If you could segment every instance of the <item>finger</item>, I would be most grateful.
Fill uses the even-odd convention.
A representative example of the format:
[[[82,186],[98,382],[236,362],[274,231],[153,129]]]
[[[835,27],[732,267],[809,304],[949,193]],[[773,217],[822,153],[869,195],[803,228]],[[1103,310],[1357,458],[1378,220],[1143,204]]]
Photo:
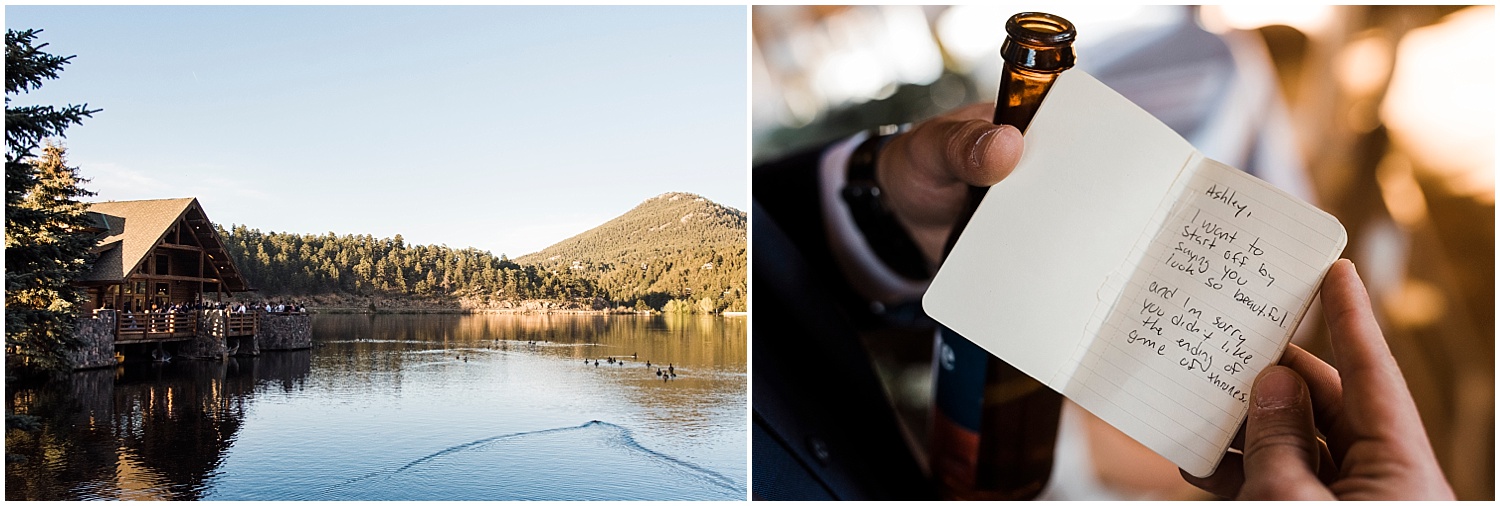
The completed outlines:
[[[1335,358],[1342,381],[1345,415],[1351,418],[1347,423],[1357,437],[1377,438],[1385,442],[1400,443],[1402,435],[1423,434],[1419,418],[1407,387],[1373,314],[1368,294],[1351,262],[1342,258],[1331,267],[1322,287],[1322,299],[1328,323]]]
[[[1246,424],[1246,443],[1243,459],[1244,483],[1241,488],[1239,499],[1309,499],[1326,497],[1327,491],[1317,479],[1319,456],[1310,398],[1303,382],[1290,368],[1273,365],[1261,374],[1252,388],[1249,413]]]
[[[1021,134],[1011,126],[994,126],[986,119],[993,111],[993,105],[978,104],[923,122],[911,131],[896,137],[880,153],[876,175],[884,192],[886,203],[906,230],[921,248],[925,258],[934,263],[941,257],[942,247],[955,223],[968,204],[969,185],[992,185],[1010,173],[1019,159],[1021,150]]]
[[[995,125],[984,119],[975,117],[971,114],[956,114],[930,120],[894,140],[887,148],[890,158],[883,153],[881,159],[881,169],[883,187],[892,188],[902,184],[939,191],[959,193],[967,186],[991,186],[1009,174],[1020,157],[1022,142],[1021,132],[1008,125]]]
[[[1295,345],[1288,345],[1280,361],[1280,365],[1286,366],[1296,372],[1304,381],[1310,393],[1316,426],[1322,434],[1328,437],[1327,444],[1334,462],[1341,462],[1352,441],[1347,437],[1348,431],[1343,429],[1343,389],[1338,371],[1314,355]]]
[[[1339,476],[1339,468],[1334,459],[1326,440],[1318,438],[1319,454],[1318,477],[1320,482],[1327,484],[1333,483]]]
[[[1373,314],[1368,295],[1352,263],[1341,259],[1331,267],[1322,289],[1322,296],[1335,356],[1343,380],[1344,396],[1344,425],[1350,438],[1370,443],[1362,447],[1371,450],[1355,455],[1353,444],[1346,460],[1340,462],[1344,473],[1357,472],[1405,480],[1410,486],[1401,490],[1410,497],[1449,498],[1453,495],[1433,452],[1414,402]]]
[[[1021,132],[1011,125],[996,125],[985,120],[968,120],[941,124],[939,132],[947,142],[942,147],[940,164],[950,171],[950,175],[966,185],[975,186],[992,186],[1009,174],[1019,160],[1023,141]]]
[[[1227,452],[1213,474],[1203,478],[1196,477],[1180,469],[1179,471],[1183,478],[1190,484],[1222,498],[1230,499],[1238,496],[1244,481],[1243,462],[1241,453]]]

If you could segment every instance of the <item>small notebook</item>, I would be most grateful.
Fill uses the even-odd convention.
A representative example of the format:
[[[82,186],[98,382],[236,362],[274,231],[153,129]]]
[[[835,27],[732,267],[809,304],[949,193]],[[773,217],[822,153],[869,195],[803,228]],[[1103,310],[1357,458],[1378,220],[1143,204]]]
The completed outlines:
[[[1012,175],[990,189],[924,296],[924,308],[933,318],[1055,390],[1194,475],[1207,476],[1213,473],[1247,413],[1249,390],[1259,372],[1277,362],[1327,272],[1346,244],[1346,232],[1334,217],[1250,175],[1206,157],[1160,121],[1087,74],[1075,69],[1060,75],[1026,133],[1024,153]]]

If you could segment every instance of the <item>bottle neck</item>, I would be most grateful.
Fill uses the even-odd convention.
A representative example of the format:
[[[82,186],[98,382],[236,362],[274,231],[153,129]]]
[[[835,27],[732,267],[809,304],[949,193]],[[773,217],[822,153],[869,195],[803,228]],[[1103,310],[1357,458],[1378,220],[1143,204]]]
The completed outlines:
[[[1012,65],[1018,70],[1023,70],[1036,73],[1055,74],[1071,68],[1075,61],[1075,54],[1071,43],[1051,46],[1032,45],[1017,41],[1012,38],[1007,38],[1001,48],[1001,55],[1004,61]]]

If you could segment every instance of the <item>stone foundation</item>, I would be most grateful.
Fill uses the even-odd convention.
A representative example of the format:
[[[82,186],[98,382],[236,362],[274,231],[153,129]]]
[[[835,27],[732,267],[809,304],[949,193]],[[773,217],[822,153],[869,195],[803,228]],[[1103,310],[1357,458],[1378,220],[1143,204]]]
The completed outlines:
[[[115,310],[99,310],[92,317],[76,319],[74,335],[80,340],[80,347],[70,353],[69,359],[73,369],[87,369],[113,366],[118,363],[115,357],[114,334],[117,315]]]
[[[184,358],[197,359],[224,360],[228,357],[226,343],[211,332],[205,332],[202,321],[208,318],[200,318],[199,328],[194,338],[188,341],[182,342],[178,345],[178,354]]]
[[[183,358],[198,359],[223,360],[227,358],[227,347],[222,338],[218,337],[223,332],[225,320],[222,311],[198,311],[195,337],[188,341],[180,343],[177,348],[178,355]]]
[[[226,335],[228,331],[229,312],[214,310],[200,312],[197,333],[201,340],[204,336]],[[247,356],[255,356],[259,354],[259,350],[257,346],[257,340],[252,336],[226,337],[222,345],[225,349],[226,355]]]
[[[240,356],[259,356],[260,352],[258,340],[256,336],[238,336],[229,338],[229,347],[232,351],[231,355]]]
[[[311,336],[311,318],[309,314],[303,313],[265,313],[260,316],[259,328],[256,338],[256,344],[259,350],[293,350],[308,349],[312,347]]]
[[[221,311],[202,311],[198,316],[195,338],[174,344],[174,354],[183,358],[226,361],[230,348],[235,348],[237,355],[259,355],[262,350],[303,350],[311,348],[311,316],[305,313],[262,313],[259,317],[259,329],[255,337],[221,338],[227,326],[227,315]],[[99,310],[91,317],[77,319],[75,334],[81,342],[81,347],[70,355],[73,370],[116,366],[115,330],[118,314],[112,310]]]

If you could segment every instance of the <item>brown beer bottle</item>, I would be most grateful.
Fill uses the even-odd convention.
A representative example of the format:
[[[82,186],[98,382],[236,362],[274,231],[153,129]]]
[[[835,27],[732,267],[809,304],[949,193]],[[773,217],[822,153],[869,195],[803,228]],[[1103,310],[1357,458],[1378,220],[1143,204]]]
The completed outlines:
[[[929,461],[939,492],[947,499],[993,500],[1022,500],[1036,497],[1046,484],[1051,471],[1062,397],[1058,394],[949,329],[939,328],[934,359],[935,389]],[[995,124],[1009,124],[1024,131],[1056,77],[1074,64],[1073,42],[1077,34],[1072,24],[1059,16],[1025,11],[1013,16],[1005,23],[1008,36],[1000,50],[1004,62],[994,119]],[[946,250],[950,250],[987,188],[971,186],[968,207],[949,238]]]

